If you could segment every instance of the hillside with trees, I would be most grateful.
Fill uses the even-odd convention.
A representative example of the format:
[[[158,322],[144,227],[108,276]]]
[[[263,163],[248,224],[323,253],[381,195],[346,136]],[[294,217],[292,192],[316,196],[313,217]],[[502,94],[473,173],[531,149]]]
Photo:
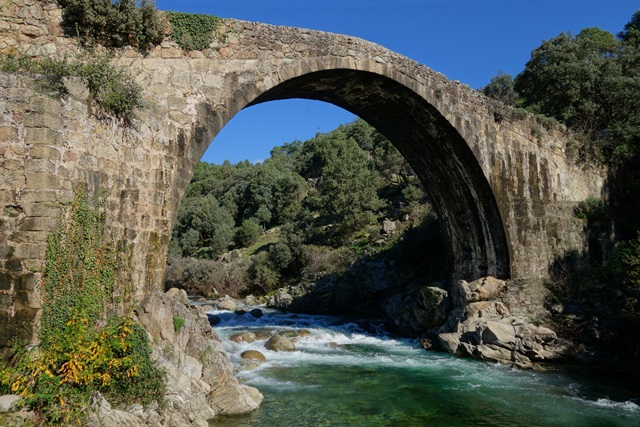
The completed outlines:
[[[250,293],[266,295],[281,286],[329,278],[336,280],[350,270],[353,275],[359,264],[377,259],[389,250],[417,252],[404,246],[416,244],[412,237],[426,234],[439,242],[440,232],[424,191],[408,163],[387,139],[364,121],[359,119],[325,134],[318,134],[307,142],[296,141],[275,147],[267,160],[259,164],[251,164],[247,161],[233,165],[227,162],[221,165],[199,163],[178,214],[171,244],[167,278],[169,285],[185,287],[191,293],[210,296],[218,294],[240,296]],[[409,254],[400,256],[407,273],[403,276],[406,281],[430,268],[424,260]],[[443,253],[442,246],[436,252]]]

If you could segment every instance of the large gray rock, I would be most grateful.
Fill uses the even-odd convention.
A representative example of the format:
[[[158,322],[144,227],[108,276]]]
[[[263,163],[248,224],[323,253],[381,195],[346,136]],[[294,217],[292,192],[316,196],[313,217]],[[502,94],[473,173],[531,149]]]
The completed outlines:
[[[217,415],[227,415],[245,413],[256,409],[262,401],[262,396],[256,389],[240,384],[234,376],[234,368],[220,339],[210,326],[206,313],[199,307],[194,305],[188,306],[182,303],[183,299],[180,293],[173,292],[166,294],[154,293],[143,301],[136,313],[140,323],[149,333],[154,363],[166,372],[166,384],[165,405],[161,408],[156,405],[145,408],[138,406],[116,410],[103,398],[97,398],[92,407],[88,425],[92,427],[108,427],[165,426],[178,427],[197,426],[208,427],[208,421]],[[173,321],[176,316],[184,320],[184,325],[175,332]]]
[[[481,337],[483,343],[489,344],[493,344],[511,347],[516,343],[516,335],[514,327],[512,325],[494,321],[487,321],[481,331],[478,331]]]
[[[265,344],[265,348],[274,351],[295,351],[296,348],[293,342],[288,338],[280,334],[276,334],[269,339]]]
[[[224,297],[220,299],[216,302],[218,309],[222,310],[235,311],[237,308],[237,304],[236,300],[232,298],[227,295],[224,296]]]
[[[437,286],[426,286],[414,286],[401,293],[397,293],[390,298],[386,300],[383,307],[389,318],[393,320],[399,330],[404,334],[410,336],[421,336],[424,332],[442,325],[447,319],[450,309],[450,305],[447,291]]]
[[[463,280],[458,281],[452,286],[451,293],[452,300],[454,307],[462,307],[470,303],[475,302],[495,300],[500,295],[507,290],[507,286],[505,281],[488,276],[469,283]]]
[[[4,413],[9,412],[15,409],[15,405],[21,400],[21,397],[17,395],[4,395],[0,397],[0,413]]]
[[[565,357],[573,350],[567,341],[558,340],[556,334],[549,328],[533,325],[524,317],[512,316],[506,306],[501,300],[507,288],[504,281],[488,277],[469,283],[460,280],[452,287],[451,292],[454,308],[444,325],[438,329],[438,337],[441,347],[447,352],[458,355],[464,355],[488,361],[504,363],[523,368],[530,368],[534,366],[533,362]]]

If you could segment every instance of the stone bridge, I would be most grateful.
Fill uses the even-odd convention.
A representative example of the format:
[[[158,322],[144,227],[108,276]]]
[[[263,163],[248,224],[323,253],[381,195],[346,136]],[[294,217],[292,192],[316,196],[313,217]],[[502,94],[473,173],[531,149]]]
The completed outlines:
[[[585,251],[585,224],[573,215],[575,205],[589,196],[602,196],[604,176],[576,164],[567,151],[572,137],[559,127],[549,129],[531,116],[517,118],[473,89],[376,44],[348,36],[229,20],[220,31],[225,36],[204,51],[184,52],[169,40],[147,53],[126,49],[115,52],[114,62],[128,69],[144,89],[145,106],[127,129],[112,119],[98,118],[82,81],[68,80],[68,95],[61,100],[41,93],[34,83],[38,76],[0,74],[0,345],[16,333],[29,339],[40,312],[39,284],[48,232],[53,229],[60,212],[59,202],[71,199],[73,186],[86,182],[92,194],[108,189],[108,227],[122,254],[124,279],[133,286],[133,301],[163,286],[167,248],[178,206],[195,167],[215,136],[242,108],[259,103],[288,98],[306,98],[330,102],[360,116],[384,134],[410,162],[429,193],[447,234],[457,276],[471,279],[488,274],[511,279],[545,279],[552,263],[569,251]],[[78,50],[73,40],[60,37],[60,13],[54,1],[6,0],[0,11],[0,48],[5,53],[14,48],[28,55],[74,55]]]

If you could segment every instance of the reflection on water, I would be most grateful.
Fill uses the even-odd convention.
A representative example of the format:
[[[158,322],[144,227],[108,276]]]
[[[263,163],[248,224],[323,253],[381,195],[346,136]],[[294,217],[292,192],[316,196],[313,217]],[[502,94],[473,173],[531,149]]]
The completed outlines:
[[[266,356],[267,362],[255,369],[241,371],[238,376],[240,380],[258,388],[265,397],[260,409],[248,415],[215,419],[210,425],[218,427],[343,426],[640,426],[640,399],[630,390],[612,385],[605,386],[602,379],[572,377],[556,372],[540,372],[516,370],[500,365],[453,357],[447,354],[425,352],[413,341],[389,336],[379,329],[377,333],[368,333],[355,323],[335,317],[286,314],[265,309],[265,316],[257,319],[247,314],[242,316],[227,312],[215,312],[223,320],[214,328],[223,338],[234,363],[241,367],[240,353],[249,349],[258,350]],[[298,338],[296,352],[274,352],[264,348],[264,340],[247,343],[235,343],[225,339],[232,334],[244,330],[260,331],[296,330],[302,328],[309,330],[312,335]]]

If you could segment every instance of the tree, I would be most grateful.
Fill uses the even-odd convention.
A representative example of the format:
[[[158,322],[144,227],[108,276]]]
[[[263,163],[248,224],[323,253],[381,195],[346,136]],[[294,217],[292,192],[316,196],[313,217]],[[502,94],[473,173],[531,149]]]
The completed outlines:
[[[640,47],[640,10],[634,13],[630,21],[625,25],[624,30],[618,33],[618,38],[625,43],[630,44],[636,47]]]
[[[615,96],[621,93],[616,90],[621,77],[621,70],[614,60],[619,57],[621,45],[612,34],[597,28],[588,28],[583,30],[576,36],[564,33],[548,41],[533,51],[524,71],[515,78],[515,89],[524,98],[524,106],[538,112],[558,119],[588,135],[594,135],[603,130],[608,128],[617,108]]]
[[[509,106],[515,106],[517,97],[514,87],[514,80],[512,76],[499,70],[497,75],[491,78],[490,83],[481,90],[486,96],[497,100]]]
[[[320,194],[320,214],[326,218],[328,222],[338,223],[344,231],[356,229],[373,221],[382,204],[377,194],[379,180],[377,174],[369,168],[367,155],[352,138],[346,138],[344,134],[340,134],[333,138],[327,140],[327,144],[322,154],[324,166],[322,170],[322,178],[318,184],[318,190]]]
[[[251,219],[244,220],[241,225],[236,231],[234,242],[240,247],[247,247],[251,245],[256,242],[263,232],[263,229],[259,222],[256,218],[249,218]]]

